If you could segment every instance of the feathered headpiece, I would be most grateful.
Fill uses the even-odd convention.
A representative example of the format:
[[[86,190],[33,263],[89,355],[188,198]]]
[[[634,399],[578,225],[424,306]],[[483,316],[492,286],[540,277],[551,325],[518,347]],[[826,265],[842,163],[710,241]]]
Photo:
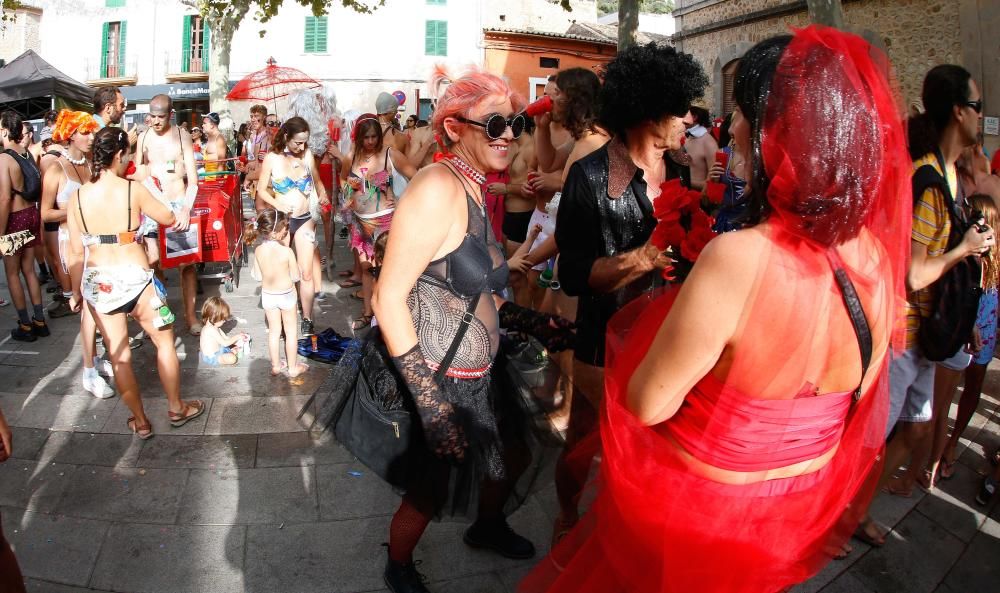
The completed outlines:
[[[74,133],[79,132],[84,134],[96,131],[99,126],[91,114],[84,112],[64,109],[59,112],[56,122],[52,131],[52,137],[53,141],[61,143],[67,141]]]

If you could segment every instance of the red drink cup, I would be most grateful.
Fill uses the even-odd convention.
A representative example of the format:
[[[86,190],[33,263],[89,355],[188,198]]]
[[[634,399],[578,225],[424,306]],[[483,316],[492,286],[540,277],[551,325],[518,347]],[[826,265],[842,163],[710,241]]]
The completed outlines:
[[[338,128],[333,128],[331,132],[331,140],[334,142],[339,142],[341,138],[341,128],[337,127]]]
[[[724,170],[728,166],[729,158],[729,154],[726,152],[721,150],[716,152],[715,156],[715,160]]]
[[[545,95],[525,107],[524,112],[528,117],[534,117],[551,112],[553,105],[552,97]]]

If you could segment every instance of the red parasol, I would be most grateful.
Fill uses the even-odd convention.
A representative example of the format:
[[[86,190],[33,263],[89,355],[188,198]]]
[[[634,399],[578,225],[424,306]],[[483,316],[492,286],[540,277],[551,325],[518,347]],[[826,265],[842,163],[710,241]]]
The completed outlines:
[[[268,59],[266,68],[249,74],[237,83],[225,97],[230,100],[246,100],[271,101],[275,103],[276,111],[276,99],[286,96],[295,90],[322,87],[320,83],[300,70],[288,67],[278,67],[273,57]]]

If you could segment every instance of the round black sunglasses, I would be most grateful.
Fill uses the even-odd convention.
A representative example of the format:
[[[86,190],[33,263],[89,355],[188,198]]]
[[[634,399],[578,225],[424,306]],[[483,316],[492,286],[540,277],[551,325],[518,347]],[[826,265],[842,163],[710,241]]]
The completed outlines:
[[[505,118],[501,115],[496,113],[489,116],[485,122],[481,122],[465,118],[460,116],[455,116],[458,121],[484,128],[485,132],[489,139],[494,140],[500,139],[509,126],[515,139],[521,135],[525,128],[526,123],[523,114],[515,114],[509,118]]]

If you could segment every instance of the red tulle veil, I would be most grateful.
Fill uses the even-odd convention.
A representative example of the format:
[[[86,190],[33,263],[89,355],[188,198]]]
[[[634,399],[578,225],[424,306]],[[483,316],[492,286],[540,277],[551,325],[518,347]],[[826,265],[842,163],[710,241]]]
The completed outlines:
[[[729,390],[759,399],[794,400],[845,348],[858,357],[857,339],[829,320],[847,314],[826,255],[836,248],[861,298],[879,356],[859,401],[850,405],[834,455],[821,469],[795,477],[725,485],[693,472],[669,442],[670,426],[689,412],[691,393],[674,417],[657,426],[643,426],[625,406],[626,387],[683,287],[629,304],[610,322],[607,343],[606,394],[601,413],[600,445],[603,449],[595,500],[578,525],[521,584],[522,593],[565,592],[777,593],[816,574],[831,558],[831,552],[847,541],[870,502],[879,473],[888,404],[888,343],[901,346],[905,272],[910,236],[909,162],[889,64],[883,55],[858,36],[817,26],[797,31],[782,56],[771,87],[761,133],[764,167],[770,180],[767,199],[773,209],[765,222],[749,232],[763,233],[768,246],[758,263],[752,290],[733,343],[732,365],[723,378],[703,379],[696,389]],[[706,435],[737,429],[731,413],[717,413],[703,426]],[[771,418],[797,431],[795,418]],[[853,219],[846,210],[829,206],[855,204]]]

